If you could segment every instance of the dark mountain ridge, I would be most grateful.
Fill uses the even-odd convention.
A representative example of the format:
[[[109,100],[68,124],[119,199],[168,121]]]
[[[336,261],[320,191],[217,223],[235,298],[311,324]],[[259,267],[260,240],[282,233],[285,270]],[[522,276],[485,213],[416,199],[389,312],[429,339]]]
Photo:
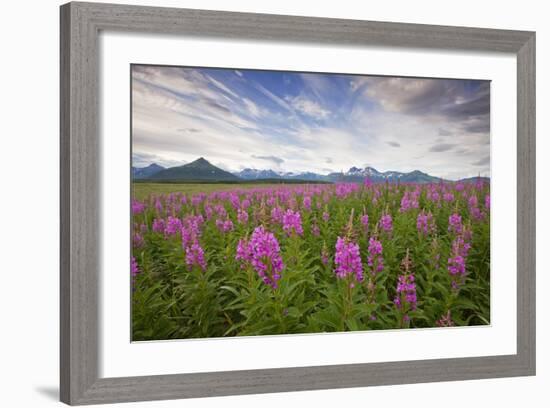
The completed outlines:
[[[236,181],[240,178],[232,174],[213,165],[201,156],[200,158],[190,163],[180,166],[168,168],[157,172],[148,178],[152,180],[189,180],[222,181]]]

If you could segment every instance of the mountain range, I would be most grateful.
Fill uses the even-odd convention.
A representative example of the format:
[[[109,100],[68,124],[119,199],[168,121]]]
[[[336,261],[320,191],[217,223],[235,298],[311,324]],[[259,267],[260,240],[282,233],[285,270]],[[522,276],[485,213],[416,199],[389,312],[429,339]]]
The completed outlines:
[[[363,182],[367,177],[372,183],[391,182],[414,183],[434,183],[446,180],[433,176],[418,170],[407,172],[389,171],[381,172],[372,167],[359,168],[354,166],[345,172],[334,172],[325,175],[311,172],[283,172],[270,169],[260,169],[246,168],[238,172],[231,173],[213,165],[202,157],[192,162],[179,166],[167,168],[154,163],[146,167],[132,167],[132,173],[135,180],[166,181],[209,181],[216,182],[223,181],[232,182],[266,180],[279,180],[321,182]],[[467,181],[478,180],[477,177],[462,180]],[[489,180],[485,176],[481,179]]]
[[[233,173],[240,178],[246,180],[275,179],[279,179],[332,182],[363,182],[367,177],[374,183],[387,182],[404,182],[427,183],[439,182],[441,179],[422,172],[418,170],[406,173],[393,171],[380,172],[374,168],[370,167],[360,168],[356,167],[352,167],[346,172],[334,172],[325,175],[311,172],[294,173],[290,172],[277,172],[273,170],[261,170],[246,168],[239,172]]]

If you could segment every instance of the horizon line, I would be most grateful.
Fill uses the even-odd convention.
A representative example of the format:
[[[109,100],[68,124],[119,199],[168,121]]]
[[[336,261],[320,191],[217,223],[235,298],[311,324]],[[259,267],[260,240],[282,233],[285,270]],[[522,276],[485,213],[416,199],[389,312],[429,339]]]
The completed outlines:
[[[195,162],[202,159],[209,163],[211,165],[234,175],[246,170],[265,171],[272,171],[279,175],[281,174],[288,173],[296,175],[304,174],[308,173],[315,174],[322,176],[328,176],[332,174],[344,174],[347,172],[343,170],[324,173],[319,173],[311,171],[276,171],[271,168],[259,169],[251,167],[246,167],[241,170],[226,170],[214,164],[203,156],[201,156],[192,161],[177,165],[168,167],[163,166],[154,161],[143,167],[138,167],[133,165],[133,156],[131,168],[142,169],[152,165],[156,165],[165,169],[169,169],[177,167],[181,167]],[[433,175],[422,170],[416,169],[409,171],[388,170],[382,171],[372,166],[368,166],[362,167],[353,165],[348,169],[356,168],[361,170],[368,169],[372,169],[381,174],[392,172],[404,174],[409,174],[417,171],[432,177],[450,181],[457,181],[474,178],[490,178],[490,175],[482,175],[480,174],[472,176],[460,177],[456,179],[447,178]]]

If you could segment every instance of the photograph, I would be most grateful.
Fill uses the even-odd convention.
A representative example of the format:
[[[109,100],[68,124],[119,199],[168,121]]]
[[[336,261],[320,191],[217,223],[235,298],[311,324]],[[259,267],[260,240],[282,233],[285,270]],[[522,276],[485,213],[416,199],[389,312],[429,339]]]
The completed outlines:
[[[134,64],[129,65],[130,84],[131,174],[129,288],[131,295],[131,341],[146,341],[276,335],[320,334],[351,331],[427,329],[440,330],[464,326],[486,326],[491,324],[491,241],[490,234],[491,128],[491,81],[468,78],[429,78],[390,76],[370,73],[358,74]]]

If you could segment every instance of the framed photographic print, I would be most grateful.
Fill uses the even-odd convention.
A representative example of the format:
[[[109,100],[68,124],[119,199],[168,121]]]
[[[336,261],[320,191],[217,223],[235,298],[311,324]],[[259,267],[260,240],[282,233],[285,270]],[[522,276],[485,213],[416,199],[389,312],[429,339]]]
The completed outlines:
[[[61,400],[69,404],[83,404],[228,395],[528,375],[535,374],[535,34],[527,32],[87,3],[70,3],[61,7]]]

